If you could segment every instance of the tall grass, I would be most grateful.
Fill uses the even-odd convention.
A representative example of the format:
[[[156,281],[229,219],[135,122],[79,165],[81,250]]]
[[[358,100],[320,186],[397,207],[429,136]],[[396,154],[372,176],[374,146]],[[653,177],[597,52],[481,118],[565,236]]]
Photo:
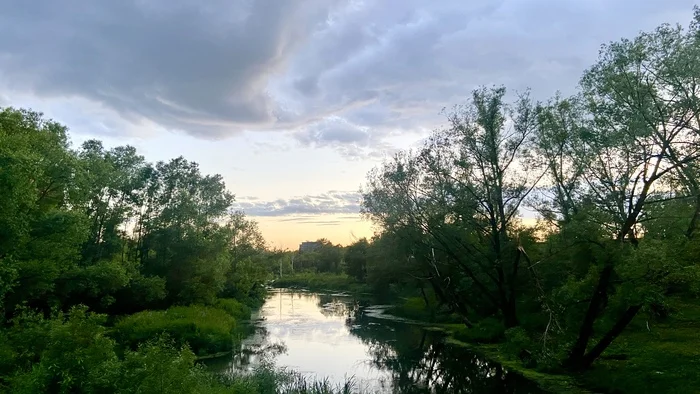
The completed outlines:
[[[359,393],[354,379],[350,378],[341,384],[335,384],[326,379],[317,379],[306,376],[296,371],[275,368],[272,364],[265,364],[255,369],[252,373],[245,375],[238,375],[223,377],[222,384],[234,393],[267,394],[342,394]]]
[[[187,344],[197,356],[231,350],[233,341],[233,333],[237,326],[236,320],[232,315],[242,313],[237,310],[226,310],[213,307],[194,305],[185,307],[172,307],[164,311],[143,311],[120,319],[114,326],[113,336],[122,344],[134,349],[140,344],[145,342],[162,334],[167,334],[180,346]],[[226,307],[231,307],[232,303],[228,302]]]

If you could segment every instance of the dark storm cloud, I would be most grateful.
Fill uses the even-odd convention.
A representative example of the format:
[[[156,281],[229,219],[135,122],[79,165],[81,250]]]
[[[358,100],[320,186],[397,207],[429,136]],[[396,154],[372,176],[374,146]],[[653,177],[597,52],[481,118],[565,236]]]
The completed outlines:
[[[279,199],[272,201],[264,201],[257,199],[239,199],[237,202],[237,209],[243,210],[248,216],[262,216],[271,217],[295,215],[344,214],[359,214],[360,210],[360,195],[356,192],[330,191],[324,194],[316,195],[303,196],[287,199]],[[295,218],[291,220],[299,220]]]
[[[389,0],[384,1],[326,0],[192,1],[20,1],[0,0],[0,86],[45,97],[80,97],[94,101],[133,121],[144,120],[206,138],[216,138],[243,130],[291,130],[298,144],[337,149],[348,158],[375,156],[389,148],[385,138],[439,125],[439,109],[462,101],[479,84],[505,84],[514,91],[532,87],[535,98],[545,98],[558,90],[571,94],[583,69],[594,61],[600,44],[651,29],[663,22],[687,22],[691,17],[694,0],[575,0],[451,0],[447,1]]]

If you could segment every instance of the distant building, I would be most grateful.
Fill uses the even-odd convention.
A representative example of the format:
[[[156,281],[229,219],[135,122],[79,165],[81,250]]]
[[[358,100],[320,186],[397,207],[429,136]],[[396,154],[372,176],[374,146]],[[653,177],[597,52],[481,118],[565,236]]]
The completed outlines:
[[[305,252],[312,251],[318,249],[321,245],[321,243],[316,241],[305,241],[307,242],[302,242],[299,247],[299,252]]]

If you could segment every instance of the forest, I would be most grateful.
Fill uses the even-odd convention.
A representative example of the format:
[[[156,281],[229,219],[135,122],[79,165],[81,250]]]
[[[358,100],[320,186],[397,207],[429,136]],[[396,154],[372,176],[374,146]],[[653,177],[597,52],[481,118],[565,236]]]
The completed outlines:
[[[536,102],[528,91],[514,93],[501,86],[478,87],[464,103],[444,110],[446,125],[435,130],[418,148],[399,152],[369,173],[362,187],[362,215],[379,229],[373,237],[342,246],[320,238],[317,249],[307,252],[274,250],[267,245],[254,221],[235,209],[234,198],[219,175],[202,174],[197,164],[182,157],[150,164],[130,146],[107,148],[94,139],[73,148],[66,127],[30,109],[0,108],[0,391],[19,393],[244,393],[307,392],[289,385],[298,378],[268,368],[250,376],[222,378],[208,373],[197,360],[231,351],[246,333],[246,322],[265,299],[268,285],[369,293],[394,305],[391,313],[433,323],[451,331],[454,341],[494,346],[496,355],[536,374],[575,377],[577,384],[605,392],[673,392],[678,387],[700,387],[700,235],[700,11],[697,7],[689,27],[670,25],[602,46],[598,60],[584,72],[575,94]]]

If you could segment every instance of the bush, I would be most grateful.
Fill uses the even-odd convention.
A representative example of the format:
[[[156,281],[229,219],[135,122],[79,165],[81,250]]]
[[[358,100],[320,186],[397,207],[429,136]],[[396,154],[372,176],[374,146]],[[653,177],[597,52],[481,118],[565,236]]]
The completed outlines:
[[[38,362],[28,370],[20,372],[10,379],[13,393],[28,393],[51,392],[70,393],[103,392],[103,376],[108,375],[118,360],[114,351],[114,342],[104,335],[105,330],[102,325],[106,316],[87,313],[87,308],[81,306],[72,308],[65,322],[63,316],[51,319]]]
[[[10,344],[7,336],[2,332],[0,332],[0,376],[8,375],[15,367],[15,363],[16,353]],[[2,388],[0,384],[0,393]]]
[[[232,334],[236,327],[236,321],[230,312],[218,308],[195,305],[186,307],[172,307],[165,311],[144,311],[123,318],[114,325],[115,337],[123,344],[135,350],[139,345],[164,333],[168,334],[179,347],[188,344],[196,354],[201,355],[231,350],[232,344]],[[232,305],[229,301],[228,306]]]
[[[218,299],[214,305],[215,307],[225,311],[235,319],[238,320],[245,320],[249,319],[251,314],[251,310],[248,306],[243,304],[237,300],[228,298],[230,299]]]
[[[213,377],[200,367],[195,365],[196,357],[189,348],[185,346],[178,348],[172,340],[166,336],[162,336],[139,345],[138,351],[127,351],[119,370],[117,384],[120,392],[135,393],[139,392],[146,393],[224,393],[225,388],[216,382]]]
[[[434,314],[426,305],[422,297],[408,297],[394,307],[392,307],[389,313],[402,317],[420,320],[432,320]]]
[[[506,330],[501,320],[493,317],[487,317],[474,325],[474,327],[460,331],[458,338],[469,342],[486,343],[497,343],[503,341]]]
[[[535,345],[530,337],[524,329],[520,327],[514,327],[505,331],[505,342],[503,346],[504,350],[509,354],[520,359],[527,367],[532,367],[535,362],[534,353],[534,349]]]

